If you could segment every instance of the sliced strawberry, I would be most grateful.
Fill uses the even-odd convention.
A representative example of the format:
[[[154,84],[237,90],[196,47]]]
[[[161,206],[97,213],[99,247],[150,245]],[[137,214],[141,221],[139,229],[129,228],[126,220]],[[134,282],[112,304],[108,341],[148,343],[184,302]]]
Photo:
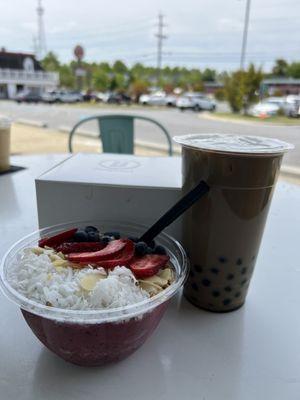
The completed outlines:
[[[114,240],[108,243],[104,249],[97,251],[93,252],[71,253],[67,256],[67,259],[72,262],[77,263],[87,262],[90,263],[96,263],[99,261],[115,258],[122,249],[127,245],[128,239],[120,239],[118,240]]]
[[[154,275],[158,272],[160,268],[164,267],[169,260],[169,256],[166,255],[148,254],[141,257],[135,257],[130,264],[130,268],[134,274],[138,278],[149,277]]]
[[[51,237],[47,237],[40,239],[38,243],[39,247],[43,247],[47,246],[52,247],[57,246],[61,244],[69,239],[71,239],[77,230],[77,228],[76,228],[65,231]]]
[[[133,258],[134,254],[134,244],[131,240],[127,240],[126,246],[112,259],[103,260],[97,262],[97,266],[100,266],[107,269],[111,269],[117,266],[129,266],[130,262]]]
[[[106,245],[101,242],[67,242],[63,243],[54,249],[58,252],[62,252],[64,254],[76,253],[89,252],[93,252],[98,251],[103,249]]]

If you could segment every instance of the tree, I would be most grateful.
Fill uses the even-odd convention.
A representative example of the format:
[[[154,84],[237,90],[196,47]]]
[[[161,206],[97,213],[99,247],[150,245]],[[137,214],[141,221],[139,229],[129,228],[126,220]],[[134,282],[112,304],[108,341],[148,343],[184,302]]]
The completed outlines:
[[[75,85],[76,83],[73,71],[70,67],[70,65],[63,64],[65,65],[61,65],[59,69],[60,81],[61,86],[69,88],[75,88]]]
[[[288,67],[287,72],[288,70],[288,76],[292,77],[293,78],[300,78],[300,62],[292,62]]]
[[[57,56],[52,52],[49,52],[44,58],[41,62],[43,68],[47,71],[58,71],[60,67],[60,63]]]
[[[279,77],[283,77],[287,76],[288,70],[288,62],[283,59],[277,59],[275,62],[275,64],[272,70],[272,74]]]
[[[247,71],[243,71],[239,70],[232,73],[224,75],[224,92],[225,98],[228,102],[231,108],[232,112],[240,112],[243,108],[245,115],[248,111],[250,105],[256,102],[258,98],[258,93],[261,81],[263,78],[263,74],[261,69],[256,69],[252,63]]]
[[[247,71],[243,72],[242,88],[243,96],[243,105],[244,113],[247,114],[250,106],[255,103],[258,99],[258,93],[260,86],[260,84],[263,78],[263,74],[261,69],[255,69],[255,65],[251,64]]]
[[[131,84],[130,88],[130,92],[134,97],[136,102],[138,102],[141,95],[148,92],[149,84],[147,81],[140,80],[136,80]]]
[[[216,71],[212,69],[206,68],[202,73],[202,80],[205,81],[209,81],[211,82],[216,80]]]
[[[102,70],[99,68],[100,69],[96,69],[93,73],[92,80],[92,84],[95,89],[101,91],[107,91],[109,87],[109,83],[110,84],[108,75]]]
[[[114,63],[112,68],[115,73],[122,74],[126,73],[128,70],[126,65],[120,60],[116,60],[115,63]]]

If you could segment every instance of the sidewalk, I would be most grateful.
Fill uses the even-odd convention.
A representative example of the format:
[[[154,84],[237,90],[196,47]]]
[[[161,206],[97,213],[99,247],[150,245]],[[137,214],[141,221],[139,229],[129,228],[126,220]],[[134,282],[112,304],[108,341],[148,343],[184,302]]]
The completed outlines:
[[[13,124],[12,128],[11,143],[11,155],[22,154],[64,153],[68,152],[68,134],[64,132],[20,124]],[[101,142],[99,139],[84,135],[77,134],[74,140],[74,151],[79,152],[91,152],[96,153],[102,150]],[[166,156],[167,154],[166,147],[145,142],[139,142],[135,147],[135,154],[145,156]],[[296,184],[300,184],[300,169],[292,166],[282,166],[280,178]],[[180,151],[175,147],[175,155],[179,155]]]
[[[30,126],[16,123],[12,125],[11,146],[11,153],[14,154],[58,153],[63,153],[68,152],[68,133],[47,129],[40,127]],[[96,152],[102,151],[101,141],[97,138],[89,136],[77,134],[74,138],[73,143],[74,151],[79,152]],[[144,145],[140,143],[135,146],[135,152],[137,155],[150,156],[163,156],[167,155],[166,147],[162,146],[147,144],[146,142]]]

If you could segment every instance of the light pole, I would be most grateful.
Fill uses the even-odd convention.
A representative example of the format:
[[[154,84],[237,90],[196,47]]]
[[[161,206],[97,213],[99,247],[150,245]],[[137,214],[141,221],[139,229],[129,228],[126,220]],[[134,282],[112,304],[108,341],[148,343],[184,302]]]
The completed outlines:
[[[244,26],[242,44],[241,54],[240,63],[240,70],[244,70],[245,59],[246,53],[247,44],[248,32],[249,23],[250,11],[251,0],[246,0],[246,8],[245,13]]]

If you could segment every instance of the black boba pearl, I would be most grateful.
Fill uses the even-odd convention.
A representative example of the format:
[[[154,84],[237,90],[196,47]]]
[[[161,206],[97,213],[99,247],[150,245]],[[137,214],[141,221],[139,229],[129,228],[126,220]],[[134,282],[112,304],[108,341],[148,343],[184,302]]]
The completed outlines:
[[[234,278],[234,274],[230,273],[227,275],[227,280],[232,280]]]
[[[229,286],[227,286],[223,289],[227,292],[231,292],[232,290],[233,289]]]
[[[194,281],[191,286],[193,290],[198,291],[198,286]]]
[[[202,285],[208,287],[211,285],[211,281],[207,279],[203,279],[202,281]]]
[[[245,285],[245,284],[247,281],[247,279],[245,279],[241,281],[241,286]]]
[[[237,298],[241,296],[241,292],[236,292],[235,295],[236,299]]]
[[[243,262],[241,258],[238,258],[236,262],[237,265],[242,265]]]
[[[223,301],[223,305],[225,305],[225,306],[230,304],[231,302],[231,300],[229,299],[224,299]]]
[[[73,238],[75,242],[87,242],[88,240],[88,233],[83,230],[79,230],[74,234]]]
[[[193,271],[190,271],[190,277],[192,277],[192,279],[195,275]]]
[[[222,256],[220,257],[219,258],[219,262],[222,263],[226,263],[227,262],[227,258],[226,258]]]
[[[212,293],[212,296],[215,297],[219,297],[220,296],[220,292],[218,290],[214,290]]]
[[[202,266],[198,265],[194,265],[194,267],[195,271],[199,273],[203,272],[203,270]]]
[[[98,228],[97,228],[93,226],[87,226],[84,228],[85,232],[89,233],[90,232],[99,232]]]
[[[215,268],[211,268],[210,270],[213,274],[217,275],[219,273],[219,269]]]
[[[255,260],[256,256],[254,256],[256,255],[252,256],[251,260],[253,260],[251,261]]]
[[[247,270],[246,266],[245,268],[244,266],[241,271],[242,276],[243,275],[246,274]]]

